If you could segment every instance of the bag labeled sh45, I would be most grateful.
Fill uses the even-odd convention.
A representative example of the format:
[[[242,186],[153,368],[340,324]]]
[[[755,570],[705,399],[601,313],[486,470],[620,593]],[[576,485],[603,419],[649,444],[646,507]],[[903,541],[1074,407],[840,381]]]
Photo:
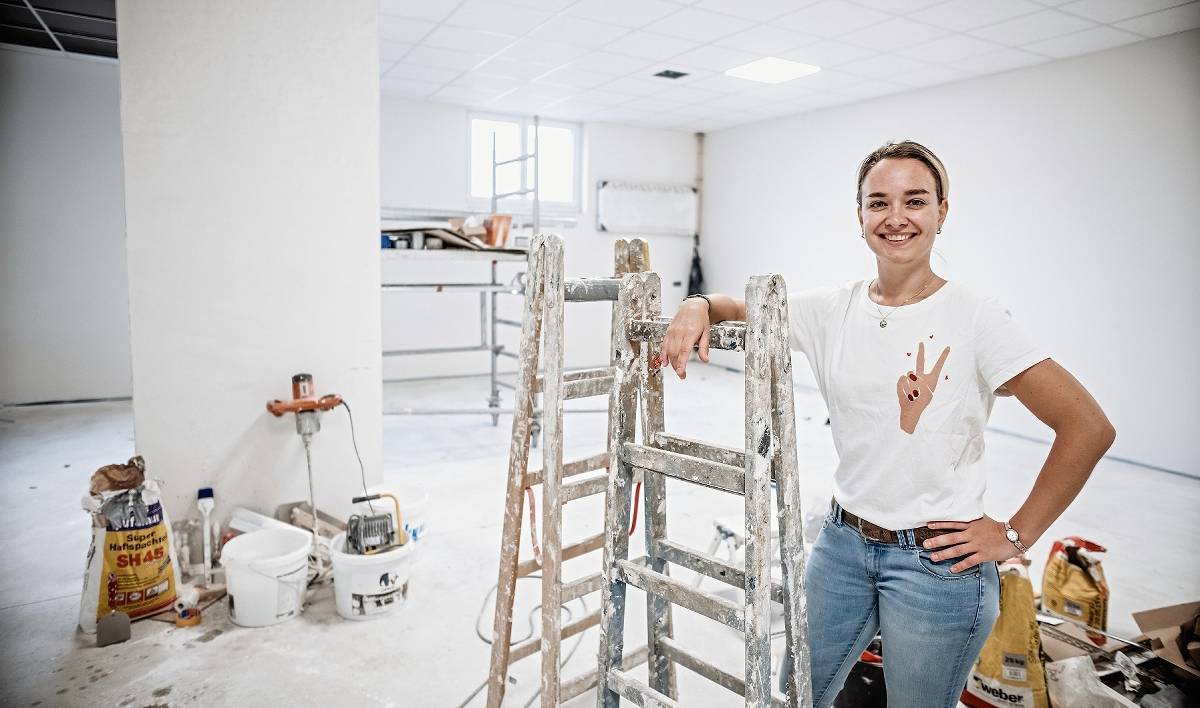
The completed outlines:
[[[84,632],[95,632],[97,620],[113,611],[123,612],[132,619],[148,616],[169,608],[174,604],[180,581],[170,526],[162,507],[158,485],[152,480],[146,480],[144,460],[138,455],[124,465],[110,465],[100,469],[93,475],[89,492],[83,499],[83,509],[92,515],[92,542],[87,555],[81,600],[79,626]]]

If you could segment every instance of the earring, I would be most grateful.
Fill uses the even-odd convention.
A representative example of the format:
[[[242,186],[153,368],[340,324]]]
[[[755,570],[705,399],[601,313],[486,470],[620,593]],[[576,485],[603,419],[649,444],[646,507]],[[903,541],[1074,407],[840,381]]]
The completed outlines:
[[[865,232],[864,230],[861,234],[861,236],[864,240],[865,238]]]
[[[943,233],[942,232],[942,228],[941,230],[940,226],[936,233],[939,234]]]

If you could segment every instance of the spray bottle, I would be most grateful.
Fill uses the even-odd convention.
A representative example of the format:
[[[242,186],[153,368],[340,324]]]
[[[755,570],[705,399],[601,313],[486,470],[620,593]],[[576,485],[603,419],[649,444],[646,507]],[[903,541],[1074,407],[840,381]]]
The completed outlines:
[[[197,506],[203,518],[203,562],[204,586],[209,588],[212,584],[212,538],[211,515],[215,505],[213,490],[209,487],[205,487],[198,490]]]

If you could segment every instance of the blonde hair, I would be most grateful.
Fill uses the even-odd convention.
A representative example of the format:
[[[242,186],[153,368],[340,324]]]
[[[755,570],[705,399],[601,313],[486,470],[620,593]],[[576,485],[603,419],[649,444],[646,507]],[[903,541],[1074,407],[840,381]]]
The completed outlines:
[[[935,182],[937,199],[939,204],[949,196],[949,179],[944,164],[932,151],[917,142],[905,140],[898,142],[890,142],[876,149],[865,158],[861,164],[858,173],[856,201],[861,206],[861,190],[867,174],[876,164],[885,159],[914,159],[920,161],[930,170]]]

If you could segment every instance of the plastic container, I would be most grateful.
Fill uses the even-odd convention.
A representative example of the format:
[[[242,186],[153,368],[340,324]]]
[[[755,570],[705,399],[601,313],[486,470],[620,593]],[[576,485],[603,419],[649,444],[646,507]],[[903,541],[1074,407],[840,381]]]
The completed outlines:
[[[354,620],[370,619],[385,614],[403,604],[406,595],[411,568],[418,545],[412,542],[372,556],[345,553],[346,534],[342,532],[332,540],[330,551],[333,568],[335,604],[337,612],[343,618]]]
[[[301,613],[308,576],[308,558],[312,543],[311,535],[299,529],[272,529],[254,531],[237,536],[226,543],[222,551],[222,562],[225,567],[230,619],[236,624],[245,627],[261,627],[276,624]]]
[[[399,500],[403,525],[410,541],[420,541],[428,531],[427,512],[430,500],[427,492],[409,488],[393,488],[380,485],[369,487],[370,494],[385,493],[393,493]],[[394,507],[390,499],[384,498],[370,502],[362,502],[355,504],[353,514],[365,515],[387,513],[395,525]]]

